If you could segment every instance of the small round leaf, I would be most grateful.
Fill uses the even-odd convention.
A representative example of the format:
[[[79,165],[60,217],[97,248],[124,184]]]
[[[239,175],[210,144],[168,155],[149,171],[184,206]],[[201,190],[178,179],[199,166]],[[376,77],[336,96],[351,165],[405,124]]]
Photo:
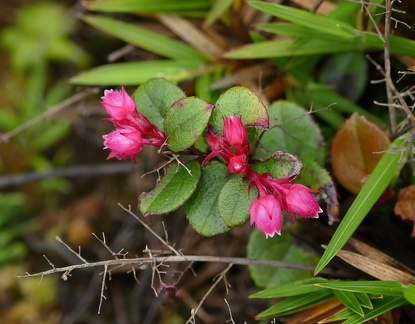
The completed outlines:
[[[223,130],[223,116],[242,116],[243,123],[248,126],[259,126],[265,128],[267,128],[269,124],[269,119],[266,108],[259,97],[253,92],[247,88],[242,86],[236,86],[226,91],[220,96],[215,105],[210,124],[217,127],[219,134],[222,134]]]
[[[179,166],[171,164],[167,167],[166,174],[152,191],[148,193],[142,193],[139,197],[139,201],[138,203],[140,211],[146,216],[150,214],[165,214],[174,211],[184,203],[194,192],[199,181],[201,173],[201,169],[200,164],[196,161],[192,161],[186,164],[186,168],[181,165]]]
[[[260,161],[254,164],[252,167],[254,170],[261,174],[267,172],[272,174],[274,178],[278,179],[292,176],[296,176],[300,173],[302,166],[301,161],[295,156],[291,154],[284,152],[275,152],[271,157],[264,161]]]
[[[234,175],[225,184],[220,192],[218,200],[218,206],[220,214],[223,219],[228,226],[229,227],[237,226],[245,222],[250,215],[250,205],[253,200],[258,197],[257,187],[253,186],[248,196],[248,182],[243,179],[240,175]]]
[[[185,204],[186,214],[189,222],[195,231],[205,236],[211,236],[223,233],[229,230],[227,225],[220,216],[218,208],[218,198],[220,191],[227,180],[228,176],[228,170],[225,165],[217,163],[205,166],[202,170],[201,178],[194,193]]]
[[[201,99],[194,97],[190,97],[186,98],[183,98],[175,102],[168,111],[164,123],[164,130],[167,136],[167,142],[171,150],[176,151],[182,151],[188,148],[195,143],[206,127],[214,107],[213,105]]]
[[[335,136],[332,143],[331,158],[333,173],[341,185],[352,193],[357,194],[363,186],[365,177],[372,173],[373,170],[383,155],[382,153],[387,150],[390,144],[390,140],[386,133],[375,124],[355,112],[342,126],[338,131]]]
[[[182,98],[186,97],[185,93],[178,87],[174,84],[162,78],[152,79],[146,82],[139,87],[138,87],[133,96],[139,111],[144,115],[155,125],[161,130],[163,130],[164,119],[168,110],[174,102]]]

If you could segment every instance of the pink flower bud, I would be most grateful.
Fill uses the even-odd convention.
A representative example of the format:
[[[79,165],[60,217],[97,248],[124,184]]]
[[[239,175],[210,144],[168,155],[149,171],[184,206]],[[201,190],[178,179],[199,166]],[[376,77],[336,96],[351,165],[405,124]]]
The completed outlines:
[[[300,216],[304,218],[317,218],[319,217],[318,213],[323,212],[314,196],[310,193],[312,190],[305,186],[300,184],[292,184],[286,192],[284,203],[284,207],[285,211],[289,213],[294,222],[294,214],[298,214]]]
[[[278,200],[274,196],[270,195],[266,195],[266,196],[255,199],[251,204],[250,209],[250,221],[251,225],[255,224],[260,231],[262,231],[267,236],[273,237],[276,232],[280,236],[283,220],[281,210],[281,206]]]
[[[108,159],[115,157],[120,160],[129,158],[130,156],[135,164],[136,160],[136,154],[142,150],[142,140],[141,133],[133,127],[129,126],[125,126],[119,128],[112,132],[108,134],[103,136],[105,149],[110,149],[111,151]]]
[[[215,134],[211,131],[210,131],[206,133],[206,138],[209,144],[213,151],[221,151],[223,147],[223,142],[224,142],[223,138]]]
[[[223,131],[224,137],[232,146],[237,147],[242,147],[248,145],[248,136],[247,131],[245,126],[242,122],[241,117],[234,116],[224,117],[224,127]]]
[[[121,120],[129,119],[129,116],[133,116],[137,114],[136,105],[133,99],[128,94],[122,86],[121,91],[113,90],[104,90],[104,96],[100,99],[104,100],[100,103],[102,103],[106,111],[111,118],[110,120],[114,121]]]
[[[248,167],[248,165],[247,156],[243,154],[243,155],[234,156],[230,157],[227,167],[230,173],[245,173]]]

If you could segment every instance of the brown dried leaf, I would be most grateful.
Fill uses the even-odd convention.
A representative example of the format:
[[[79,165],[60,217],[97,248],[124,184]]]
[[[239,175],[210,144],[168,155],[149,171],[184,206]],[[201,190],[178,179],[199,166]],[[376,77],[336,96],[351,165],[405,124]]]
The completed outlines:
[[[188,20],[179,16],[163,14],[158,14],[157,17],[163,24],[173,31],[173,32],[193,46],[209,56],[214,59],[218,59],[222,57],[224,50],[211,38],[200,29]]]
[[[381,280],[385,280],[398,281],[406,285],[410,283],[414,283],[415,279],[412,275],[406,272],[400,270],[392,266],[381,263],[360,254],[344,250],[340,250],[337,255],[337,256],[354,267],[368,274],[377,279]]]
[[[400,216],[402,219],[407,220],[414,222],[413,230],[411,236],[411,237],[415,237],[415,184],[411,185],[401,189],[398,196],[398,200],[394,208],[395,214]]]
[[[331,154],[333,173],[341,185],[354,194],[358,194],[362,187],[364,179],[371,173],[382,156],[382,153],[387,149],[391,142],[386,133],[375,124],[355,112],[342,126],[336,134],[333,140]]]
[[[286,321],[286,324],[308,324],[321,323],[325,323],[324,319],[329,317],[346,307],[336,298],[334,298],[325,302],[309,308],[299,312],[295,315]]]

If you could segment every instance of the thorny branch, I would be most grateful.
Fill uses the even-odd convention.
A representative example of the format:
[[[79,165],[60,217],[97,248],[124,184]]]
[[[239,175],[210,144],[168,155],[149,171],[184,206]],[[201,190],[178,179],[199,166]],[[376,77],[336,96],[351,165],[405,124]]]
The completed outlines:
[[[128,258],[93,262],[89,262],[63,267],[56,267],[49,270],[31,274],[29,273],[17,276],[18,278],[31,277],[35,277],[53,274],[56,273],[66,273],[78,269],[92,268],[106,266],[110,267],[130,265],[136,267],[140,267],[146,264],[184,262],[211,262],[250,266],[248,265],[265,266],[279,268],[285,268],[309,271],[314,271],[314,267],[301,264],[287,262],[274,260],[254,259],[250,259],[234,257],[223,257],[204,255],[180,255],[178,256],[163,256]],[[335,272],[331,270],[326,270],[324,274],[332,274]]]
[[[415,126],[415,117],[408,106],[404,99],[404,95],[397,90],[391,76],[390,48],[391,26],[393,20],[395,23],[395,29],[398,23],[400,23],[410,28],[411,27],[403,22],[399,21],[392,17],[392,12],[402,12],[392,8],[396,0],[385,0],[385,5],[371,3],[360,0],[359,2],[365,10],[369,18],[373,22],[375,22],[371,13],[368,6],[376,6],[384,8],[385,21],[384,34],[381,33],[376,23],[374,23],[378,37],[384,42],[384,67],[382,67],[368,56],[367,57],[376,68],[384,77],[383,79],[371,82],[374,83],[385,82],[387,99],[387,103],[383,104],[376,102],[375,103],[382,106],[387,106],[389,113],[392,133],[396,133],[398,129],[396,111],[398,109],[402,109],[406,116],[406,121]]]

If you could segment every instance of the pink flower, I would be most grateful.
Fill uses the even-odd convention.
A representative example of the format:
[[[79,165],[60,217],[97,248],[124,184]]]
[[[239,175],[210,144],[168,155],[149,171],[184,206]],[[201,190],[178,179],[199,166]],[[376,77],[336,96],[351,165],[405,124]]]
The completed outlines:
[[[122,86],[121,91],[113,90],[104,90],[104,96],[100,99],[104,100],[100,103],[102,103],[106,111],[111,118],[109,119],[115,122],[125,120],[130,118],[138,113],[136,107],[134,100],[128,94]]]
[[[129,126],[125,126],[116,129],[116,130],[108,134],[103,136],[105,149],[110,149],[111,151],[108,159],[115,157],[120,160],[125,159],[131,157],[135,164],[136,161],[136,154],[142,150],[142,137],[140,132],[133,127]]]
[[[234,156],[229,159],[229,162],[227,166],[230,173],[245,173],[248,167],[248,165],[247,156],[243,154],[242,155]]]
[[[232,116],[230,117],[224,117],[224,127],[223,131],[224,137],[232,146],[236,147],[240,147],[244,146],[248,144],[248,136],[246,128],[242,121],[241,117]]]
[[[314,196],[310,193],[312,190],[305,186],[300,184],[292,184],[286,192],[284,202],[284,210],[291,215],[293,222],[296,214],[304,218],[317,218],[319,217],[318,213],[323,212]]]
[[[270,195],[266,195],[266,196],[258,198],[252,201],[250,208],[250,221],[251,225],[255,224],[260,231],[262,231],[267,236],[273,237],[276,232],[280,236],[283,220],[281,210],[281,206],[278,200],[274,196]]]
[[[211,130],[206,133],[206,138],[213,151],[203,160],[202,166],[215,157],[220,155],[227,163],[227,166],[230,173],[239,173],[244,174],[249,169],[248,156],[250,153],[247,131],[240,117],[233,116],[229,117],[224,117],[224,136],[222,137],[216,134]]]
[[[105,90],[102,103],[110,118],[104,120],[114,122],[116,130],[109,134],[103,136],[105,148],[109,148],[111,152],[108,158],[114,157],[120,159],[124,159],[131,157],[134,162],[136,162],[136,154],[142,150],[142,144],[149,144],[160,148],[166,142],[166,135],[153,124],[142,114],[137,109],[134,99],[128,95],[123,86],[121,91],[109,90]]]

